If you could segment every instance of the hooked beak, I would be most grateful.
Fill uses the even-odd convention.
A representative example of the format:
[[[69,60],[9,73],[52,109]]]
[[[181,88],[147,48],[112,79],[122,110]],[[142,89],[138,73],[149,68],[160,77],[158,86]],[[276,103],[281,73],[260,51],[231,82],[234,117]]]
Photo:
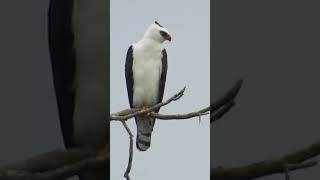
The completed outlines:
[[[164,39],[170,41],[171,41],[171,35],[168,33],[164,31],[160,31],[160,33],[163,38]]]
[[[169,34],[165,34],[167,35],[163,38],[171,42],[171,36]]]

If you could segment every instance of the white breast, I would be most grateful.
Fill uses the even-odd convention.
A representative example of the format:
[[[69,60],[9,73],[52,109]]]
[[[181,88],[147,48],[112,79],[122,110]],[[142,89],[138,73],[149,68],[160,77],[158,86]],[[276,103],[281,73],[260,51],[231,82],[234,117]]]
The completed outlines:
[[[136,107],[151,106],[157,103],[159,87],[159,83],[161,75],[162,67],[162,62],[161,60],[163,47],[159,44],[149,45],[153,42],[147,42],[143,41],[134,45],[133,50],[134,48],[133,55],[133,68],[132,66],[134,82],[133,91],[133,105]]]
[[[107,107],[106,101],[107,97],[107,58],[106,49],[108,48],[107,43],[107,0],[75,0],[74,5],[73,20],[74,42],[76,54],[76,72],[74,85],[75,89],[75,107],[73,123],[74,121],[74,132],[73,136],[77,143],[85,145],[97,145],[106,141],[107,131],[106,123]]]

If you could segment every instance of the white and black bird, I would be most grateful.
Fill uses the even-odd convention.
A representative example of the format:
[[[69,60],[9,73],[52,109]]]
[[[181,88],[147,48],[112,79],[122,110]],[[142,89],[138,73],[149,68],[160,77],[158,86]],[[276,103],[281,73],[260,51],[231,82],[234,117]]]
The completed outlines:
[[[107,100],[107,64],[109,56],[109,51],[108,18],[109,10],[106,0],[51,0],[48,15],[48,37],[54,84],[59,112],[59,116],[65,144],[67,148],[77,147],[81,147],[104,150],[107,154],[107,144],[109,144],[109,128],[106,123],[107,111],[108,107]],[[79,178],[82,180],[103,180],[107,179],[107,162],[105,167],[82,173]]]
[[[167,29],[162,26],[156,21],[147,29],[143,37],[143,38],[136,43],[130,46],[127,53],[125,67],[125,72],[129,102],[131,108],[145,108],[150,107],[161,102],[164,94],[167,71],[167,55],[166,50],[163,46],[163,44],[166,40],[171,41],[171,36]],[[151,146],[151,137],[156,118],[145,115],[141,115],[136,117],[137,132],[136,145],[139,150],[145,151]],[[159,108],[155,111],[158,112]]]

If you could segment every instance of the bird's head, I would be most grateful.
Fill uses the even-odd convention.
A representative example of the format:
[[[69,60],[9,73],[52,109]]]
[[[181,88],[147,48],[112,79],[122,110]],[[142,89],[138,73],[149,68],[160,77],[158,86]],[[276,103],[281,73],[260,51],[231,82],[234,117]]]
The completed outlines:
[[[145,33],[144,36],[146,38],[152,39],[161,43],[162,43],[166,40],[171,41],[171,36],[167,29],[165,28],[156,21],[152,24],[151,24]]]

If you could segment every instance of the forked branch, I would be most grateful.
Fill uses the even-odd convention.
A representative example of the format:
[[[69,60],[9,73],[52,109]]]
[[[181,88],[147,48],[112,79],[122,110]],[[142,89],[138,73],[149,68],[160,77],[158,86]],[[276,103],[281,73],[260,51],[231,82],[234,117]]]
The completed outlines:
[[[126,109],[116,113],[112,113],[110,116],[110,120],[113,121],[125,121],[129,119],[139,115],[146,114],[149,116],[151,116],[161,120],[168,120],[189,119],[194,117],[198,117],[209,114],[210,108],[210,106],[207,107],[196,111],[184,114],[165,115],[153,112],[154,111],[159,108],[169,104],[170,103],[178,100],[185,94],[183,94],[186,88],[185,86],[183,89],[164,102],[159,103],[149,108],[142,110],[138,108]]]
[[[320,142],[316,142],[304,148],[294,152],[285,155],[281,157],[254,163],[245,166],[229,168],[218,167],[211,170],[211,177],[216,180],[249,180],[261,177],[278,173],[287,173],[291,171],[312,167],[317,165],[318,161],[311,159],[316,157],[320,155]]]
[[[222,117],[234,107],[235,103],[235,99],[237,96],[242,86],[243,82],[243,80],[241,79],[237,81],[235,85],[222,96],[215,101],[211,103],[210,108],[210,119],[211,123],[215,122],[216,121]]]
[[[126,119],[127,120],[136,116],[144,114],[145,115],[154,117],[158,119],[165,120],[171,120],[175,119],[176,120],[187,119],[195,117],[201,117],[201,116],[209,114],[210,108],[209,106],[205,108],[190,113],[182,114],[167,115],[156,113],[154,111],[161,107],[165,106],[174,101],[175,101],[179,100],[182,96],[186,88],[185,86],[183,89],[176,94],[172,96],[172,97],[165,101],[143,110],[139,110],[138,108],[127,109],[110,115],[110,121],[121,121],[129,136],[130,143],[129,150],[129,158],[127,168],[124,174],[124,176],[127,180],[131,180],[129,174],[131,170],[132,161],[133,157],[133,136],[131,132],[126,123]]]

